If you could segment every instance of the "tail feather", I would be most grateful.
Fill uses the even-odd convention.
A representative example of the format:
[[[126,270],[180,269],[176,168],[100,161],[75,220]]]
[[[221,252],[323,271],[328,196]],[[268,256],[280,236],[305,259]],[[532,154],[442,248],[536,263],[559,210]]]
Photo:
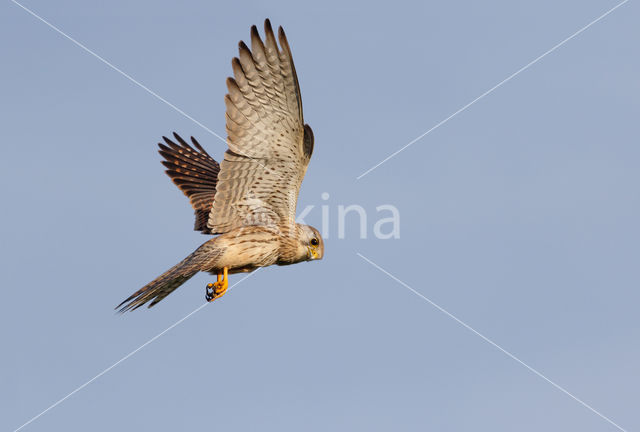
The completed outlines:
[[[182,261],[133,294],[119,305],[115,309],[122,313],[136,309],[151,301],[148,307],[152,307],[159,302],[192,277],[200,270],[200,261],[196,251],[187,257]]]

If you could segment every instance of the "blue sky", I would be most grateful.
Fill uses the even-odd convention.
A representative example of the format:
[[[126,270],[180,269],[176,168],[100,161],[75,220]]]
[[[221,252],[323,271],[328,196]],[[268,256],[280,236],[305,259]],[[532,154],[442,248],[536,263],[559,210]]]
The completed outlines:
[[[22,430],[265,430],[614,431],[639,429],[640,330],[638,281],[640,194],[639,102],[638,3],[631,0],[364,177],[355,178],[619,3],[610,1],[520,2],[392,2],[380,6],[355,2],[127,2],[27,1],[24,5],[216,133],[224,135],[224,85],[239,39],[248,39],[250,26],[269,18],[287,31],[302,89],[305,119],[313,128],[317,145],[297,207],[317,206],[304,220],[320,227],[320,205],[328,205],[333,223],[340,205],[358,204],[368,211],[371,234],[378,205],[394,205],[402,215],[400,239],[360,239],[356,217],[349,218],[344,240],[332,222],[324,261],[262,270],[236,286],[221,300],[208,305],[28,425]],[[192,231],[192,209],[163,172],[155,143],[173,131],[196,136],[212,156],[221,159],[224,143],[8,0],[0,5],[0,42],[4,59],[0,74],[3,155],[0,186],[3,197],[0,256],[3,277],[2,354],[0,358],[0,428],[14,430],[202,305],[209,275],[198,275],[153,309],[117,316],[113,306],[195,249],[206,237]],[[415,293],[410,287],[602,414],[594,413]],[[380,266],[405,286],[362,259],[358,253]]]

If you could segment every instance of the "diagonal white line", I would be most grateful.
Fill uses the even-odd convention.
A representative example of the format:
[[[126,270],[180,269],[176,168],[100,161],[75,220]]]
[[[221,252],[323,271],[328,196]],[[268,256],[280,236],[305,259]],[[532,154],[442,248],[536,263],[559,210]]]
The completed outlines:
[[[76,45],[102,62],[138,86],[182,115],[196,124],[222,141],[226,143],[225,139],[185,112],[150,89],[108,61],[84,45],[65,33],[57,27],[47,21],[26,7],[15,0],[10,0],[15,4],[48,26],[55,31],[69,40]]]
[[[491,88],[447,117],[425,132],[411,141],[407,144],[391,154],[384,159],[358,176],[356,180],[360,179],[415,143],[459,114],[515,77],[543,58],[557,49],[586,30],[629,1],[630,0],[624,0],[586,25],[533,60],[525,65]]]
[[[210,304],[209,302],[203,304],[146,342],[89,380],[35,416],[13,431],[13,432],[17,432],[19,431],[51,410],[102,376],[107,373],[126,360],[177,326]],[[229,287],[227,292],[260,270],[262,268],[258,268],[241,279]]]
[[[363,255],[357,252],[356,254],[371,265],[424,300],[449,317],[499,350],[503,353],[523,366],[562,392],[617,428],[621,431],[628,432],[610,419],[553,381],[514,355],[455,316],[396,277]]]

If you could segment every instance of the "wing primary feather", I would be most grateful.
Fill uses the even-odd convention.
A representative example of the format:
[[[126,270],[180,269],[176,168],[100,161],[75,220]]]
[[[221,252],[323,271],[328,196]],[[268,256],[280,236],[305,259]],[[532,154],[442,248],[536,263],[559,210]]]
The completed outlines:
[[[290,46],[283,28],[280,26],[278,30],[278,34],[279,40],[284,52],[286,53],[294,82],[294,87],[297,100],[298,107],[299,109],[298,113],[300,121],[303,122],[303,110],[299,84],[297,75],[292,55]]]
[[[172,133],[175,139],[184,147],[191,147],[175,132]]]
[[[213,231],[207,227],[208,214],[211,210],[216,192],[218,177],[220,166],[202,147],[195,138],[191,137],[192,146],[174,131],[173,136],[174,140],[163,136],[164,143],[158,143],[160,155],[165,159],[161,163],[167,168],[166,173],[181,191],[188,197],[195,212],[195,224],[194,229],[210,235]]]
[[[206,151],[200,144],[192,135],[190,138],[193,144],[198,150],[200,152],[204,154],[205,155],[210,157],[208,153]]]

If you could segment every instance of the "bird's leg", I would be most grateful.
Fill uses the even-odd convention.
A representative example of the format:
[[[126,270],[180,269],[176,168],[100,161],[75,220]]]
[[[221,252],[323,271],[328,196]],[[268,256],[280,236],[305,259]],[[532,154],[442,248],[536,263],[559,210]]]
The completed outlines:
[[[222,272],[218,272],[217,276],[217,280],[215,283],[211,283],[207,284],[205,297],[208,302],[212,301],[222,296],[226,293],[228,286],[228,268],[224,267]]]
[[[218,298],[225,294],[228,288],[228,267],[224,267],[222,273],[218,273],[218,279],[216,283],[214,283],[214,299]]]

